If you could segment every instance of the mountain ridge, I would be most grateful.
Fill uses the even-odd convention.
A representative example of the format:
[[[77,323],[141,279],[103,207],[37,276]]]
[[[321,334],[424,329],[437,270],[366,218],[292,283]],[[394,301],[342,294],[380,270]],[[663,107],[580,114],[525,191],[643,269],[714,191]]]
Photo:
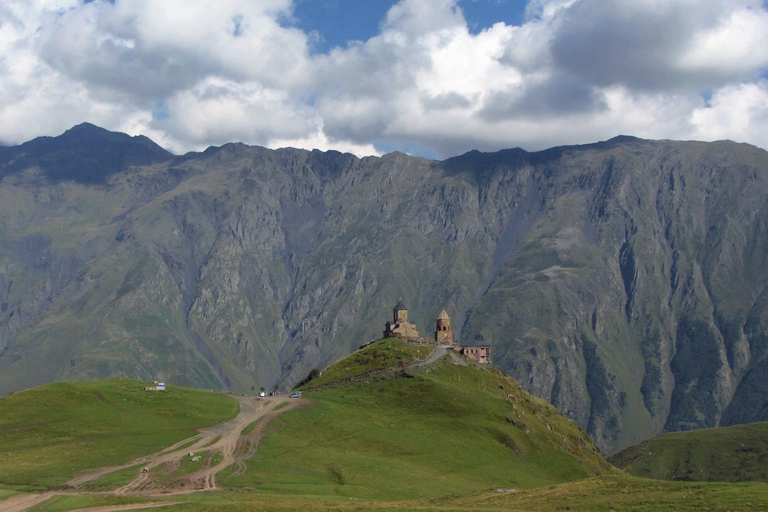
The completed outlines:
[[[527,390],[550,401],[589,432],[608,453],[660,432],[767,419],[765,366],[768,362],[768,262],[768,154],[760,149],[731,142],[650,141],[623,136],[599,143],[529,153],[518,148],[494,153],[471,152],[440,162],[394,153],[378,157],[285,148],[272,150],[235,143],[177,157],[161,153],[147,165],[124,165],[119,158],[91,159],[68,180],[34,165],[9,169],[5,149],[0,155],[0,212],[7,221],[0,231],[0,394],[48,380],[115,375],[171,380],[187,385],[245,390],[255,387],[288,386],[380,335],[392,305],[404,297],[421,332],[429,333],[437,313],[445,306],[461,342],[491,344],[496,364]]]
[[[107,176],[121,171],[132,165],[149,165],[170,160],[174,156],[145,136],[141,135],[132,137],[122,133],[109,131],[86,122],[75,126],[56,137],[39,137],[16,146],[0,147],[0,179],[11,173],[16,173],[30,167],[40,167],[51,182],[71,180],[87,183],[103,183]]]

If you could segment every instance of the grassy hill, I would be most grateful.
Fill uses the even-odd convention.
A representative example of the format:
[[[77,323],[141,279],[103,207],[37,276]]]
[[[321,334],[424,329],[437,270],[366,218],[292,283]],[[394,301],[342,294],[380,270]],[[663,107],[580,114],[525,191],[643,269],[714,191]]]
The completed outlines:
[[[616,453],[608,459],[617,466],[636,476],[667,480],[736,482],[753,481],[768,482],[768,421],[722,428],[707,429],[684,432],[666,433]]]
[[[379,341],[336,363],[303,387],[306,406],[285,412],[273,420],[245,468],[234,468],[216,477],[223,488],[217,492],[166,496],[117,496],[106,493],[58,495],[34,507],[35,512],[49,512],[153,501],[173,502],[175,511],[394,510],[636,511],[753,511],[768,506],[768,486],[762,483],[670,482],[633,477],[620,473],[601,457],[588,437],[573,423],[548,404],[527,394],[511,379],[490,366],[480,366],[451,354],[429,365],[419,365],[430,350],[392,339]],[[0,446],[11,454],[0,458],[0,499],[10,496],[9,490],[56,485],[81,469],[120,462],[169,445],[188,436],[191,429],[233,416],[236,406],[223,395],[174,387],[164,394],[141,392],[141,383],[121,378],[105,381],[54,384],[11,395],[0,402]]]
[[[34,491],[62,484],[85,469],[126,463],[140,456],[152,453],[195,434],[195,429],[230,419],[238,413],[238,403],[221,393],[171,386],[164,392],[144,392],[143,387],[149,384],[125,378],[115,378],[106,380],[85,382],[60,382],[12,394],[0,400],[0,488]]]
[[[396,338],[379,340],[373,344],[366,346],[327,368],[315,379],[300,388],[303,389],[314,389],[328,385],[339,385],[345,382],[356,380],[362,376],[369,376],[373,372],[381,372],[389,370],[395,370],[403,365],[412,364],[425,357],[432,351],[432,347],[426,346],[415,346],[409,345]]]
[[[233,488],[292,495],[339,495],[366,499],[398,500],[468,493],[491,488],[528,488],[581,479],[613,471],[583,431],[546,402],[529,396],[511,379],[491,366],[476,366],[463,359],[447,356],[425,367],[411,366],[414,360],[427,355],[429,348],[409,346],[400,340],[390,339],[372,344],[325,370],[321,376],[305,385],[304,397],[312,399],[312,406],[285,413],[272,425],[273,433],[262,439],[256,458],[249,462],[246,474],[223,479],[223,483]]]

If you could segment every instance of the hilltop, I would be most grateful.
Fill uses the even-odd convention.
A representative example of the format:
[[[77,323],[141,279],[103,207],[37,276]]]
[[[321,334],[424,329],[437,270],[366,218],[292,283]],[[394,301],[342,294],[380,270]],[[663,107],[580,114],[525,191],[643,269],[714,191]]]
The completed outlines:
[[[249,461],[247,475],[223,483],[281,493],[303,493],[308,485],[315,493],[381,499],[410,499],[472,492],[490,488],[527,488],[582,479],[613,471],[584,431],[546,402],[528,395],[516,382],[489,365],[476,365],[471,359],[449,353],[434,362],[422,365],[434,347],[413,345],[395,338],[377,341],[326,369],[319,377],[303,386],[303,396],[314,404],[280,416],[280,428],[262,440],[256,461]]]
[[[448,353],[431,363],[427,357],[435,347],[414,345],[394,338],[376,341],[325,370],[321,376],[305,385],[303,398],[240,399],[240,419],[210,429],[200,438],[183,439],[215,418],[232,417],[232,399],[219,394],[173,387],[164,392],[146,392],[138,382],[127,379],[53,384],[14,394],[0,402],[0,442],[8,453],[0,465],[0,488],[30,491],[65,489],[59,493],[105,491],[111,485],[118,496],[157,497],[170,490],[187,492],[214,489],[290,495],[342,496],[382,500],[429,498],[450,494],[464,494],[494,487],[527,488],[582,479],[615,471],[600,455],[588,436],[547,402],[529,396],[514,381],[489,365],[479,366],[470,359]],[[210,453],[226,438],[235,442],[218,456],[208,455],[202,468],[185,452]],[[139,465],[150,469],[136,480]],[[206,467],[214,467],[214,473],[202,473]],[[176,450],[161,450],[174,444]]]
[[[768,344],[768,153],[752,146],[724,141],[711,143],[643,140],[626,136],[584,146],[560,147],[534,153],[513,149],[492,153],[474,152],[439,162],[398,153],[364,158],[332,151],[272,150],[235,143],[181,156],[170,155],[151,141],[82,125],[63,134],[0,150],[0,395],[52,381],[128,375],[203,388],[248,392],[254,387],[289,389],[311,372],[353,352],[362,342],[379,337],[391,307],[402,297],[411,307],[411,320],[426,334],[442,307],[450,314],[457,339],[468,345],[491,345],[495,364],[531,393],[550,402],[589,433],[607,454],[662,432],[768,420]]]
[[[667,480],[738,482],[753,481],[768,482],[768,423],[760,422],[723,428],[707,429],[685,432],[665,433],[614,454],[608,459],[616,466],[635,476]]]

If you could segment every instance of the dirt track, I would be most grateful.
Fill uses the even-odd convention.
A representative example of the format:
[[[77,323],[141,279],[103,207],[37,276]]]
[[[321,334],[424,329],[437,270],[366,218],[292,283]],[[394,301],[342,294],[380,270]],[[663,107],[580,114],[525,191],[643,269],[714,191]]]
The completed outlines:
[[[116,471],[138,465],[148,469],[147,473],[142,472],[130,483],[109,494],[121,496],[136,496],[155,497],[177,495],[217,489],[215,476],[224,469],[236,464],[236,473],[246,470],[244,460],[254,454],[269,422],[277,415],[306,403],[305,399],[290,399],[286,397],[272,397],[262,400],[249,397],[234,397],[240,402],[240,411],[237,417],[230,421],[200,430],[200,434],[184,440],[159,452],[130,462],[124,465],[100,468],[89,471],[67,482],[68,491],[54,491],[36,495],[20,494],[0,502],[0,509],[4,512],[22,512],[57,495],[76,494],[90,494],[79,489],[82,485]],[[202,467],[191,474],[180,476],[172,476],[181,466],[183,457],[191,452],[202,455]],[[148,503],[139,506],[130,505],[84,509],[93,512],[108,512],[174,505],[171,503]],[[256,422],[255,427],[247,434],[243,434],[243,429]],[[284,404],[279,410],[275,410],[280,404]]]

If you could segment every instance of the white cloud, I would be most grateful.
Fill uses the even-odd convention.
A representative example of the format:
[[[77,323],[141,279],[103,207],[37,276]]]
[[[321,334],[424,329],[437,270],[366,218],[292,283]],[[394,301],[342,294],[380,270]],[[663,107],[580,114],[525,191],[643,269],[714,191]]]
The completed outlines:
[[[39,135],[55,135],[84,120],[133,134],[142,133],[178,153],[235,140],[259,145],[331,148],[363,154],[377,153],[377,148],[418,147],[445,157],[471,149],[493,150],[517,145],[533,150],[555,145],[596,141],[622,133],[651,138],[729,138],[768,147],[766,111],[768,60],[768,12],[762,0],[530,0],[525,21],[520,27],[498,23],[478,33],[471,32],[456,0],[402,0],[390,9],[377,36],[315,56],[308,51],[313,36],[285,23],[292,15],[292,0],[127,0],[83,2],[75,0],[6,0],[0,4],[0,142],[18,143]]]
[[[465,26],[466,23],[460,11],[456,6],[455,0],[401,0],[388,11],[383,28],[385,32],[390,31],[401,34],[412,39],[419,39],[423,34],[439,32],[448,28]]]
[[[322,126],[318,126],[315,132],[301,138],[286,139],[274,138],[269,141],[268,146],[272,148],[282,148],[286,147],[319,149],[323,151],[334,150],[339,152],[365,156],[372,155],[379,156],[382,154],[371,144],[357,144],[342,140],[331,140],[322,130]]]
[[[30,2],[5,2],[0,5],[0,142],[13,143],[25,141],[39,135],[58,134],[87,118],[107,126],[116,126],[123,115],[127,115],[131,109],[125,109],[119,102],[103,101],[93,96],[87,85],[70,79],[65,75],[53,69],[41,60],[38,49],[39,36],[41,27],[79,6],[77,1],[36,1]]]
[[[747,141],[768,149],[768,82],[762,80],[756,83],[741,84],[722,88],[714,94],[708,104],[695,109],[691,115],[691,122],[694,128],[691,134],[693,138],[706,140],[729,139],[740,141]]]
[[[192,143],[197,149],[212,144],[220,145],[235,140],[247,140],[257,144],[264,145],[274,138],[282,140],[299,139],[316,129],[316,119],[311,109],[292,100],[291,96],[283,90],[267,88],[257,82],[241,83],[209,76],[190,89],[181,91],[168,99],[166,106],[167,119],[154,123],[164,127],[182,142]]]
[[[253,2],[245,0],[192,1],[176,0],[127,0],[112,4],[100,1],[90,3],[57,16],[41,33],[40,56],[52,67],[76,79],[90,84],[118,90],[141,99],[161,97],[195,85],[199,80],[212,75],[239,81],[257,80],[269,87],[293,88],[307,78],[307,37],[300,30],[281,27],[276,18],[291,7],[288,0]]]
[[[733,10],[730,14],[722,17],[716,26],[695,34],[688,42],[685,52],[681,55],[679,66],[684,69],[715,74],[723,74],[731,77],[736,76],[752,77],[755,73],[768,67],[768,13],[763,9],[745,7]]]

